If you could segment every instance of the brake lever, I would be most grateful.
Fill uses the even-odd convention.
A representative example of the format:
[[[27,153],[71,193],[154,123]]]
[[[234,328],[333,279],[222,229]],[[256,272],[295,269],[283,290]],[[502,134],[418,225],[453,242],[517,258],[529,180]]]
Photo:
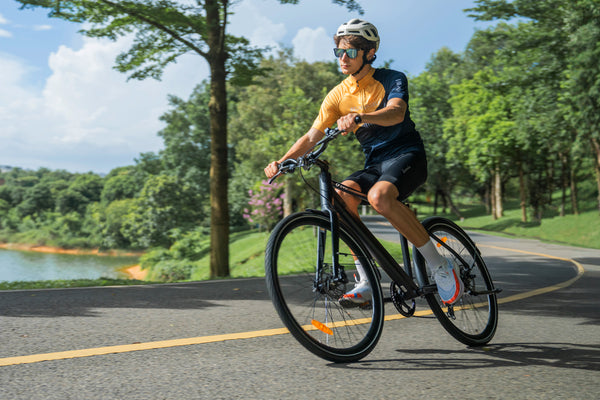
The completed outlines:
[[[275,180],[278,176],[282,174],[282,171],[278,171],[273,177],[268,180],[268,184],[271,185]]]
[[[298,166],[299,164],[300,159],[296,160],[292,159],[287,159],[280,164],[278,172],[270,179],[268,180],[268,184],[272,184],[273,181],[279,176],[286,173],[293,173]]]

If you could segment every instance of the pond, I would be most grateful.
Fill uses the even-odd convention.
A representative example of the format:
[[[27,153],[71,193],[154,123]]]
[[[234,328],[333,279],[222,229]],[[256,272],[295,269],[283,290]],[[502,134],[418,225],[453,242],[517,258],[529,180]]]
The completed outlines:
[[[58,254],[0,249],[0,281],[19,281],[58,280],[79,279],[97,279],[102,277],[111,278],[127,278],[126,274],[118,270],[138,263],[138,257],[130,256],[107,256],[85,255]]]

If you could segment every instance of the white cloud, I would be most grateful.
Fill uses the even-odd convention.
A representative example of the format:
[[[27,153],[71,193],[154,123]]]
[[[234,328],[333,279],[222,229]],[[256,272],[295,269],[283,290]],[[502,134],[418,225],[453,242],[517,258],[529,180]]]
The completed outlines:
[[[264,47],[269,46],[275,48],[279,48],[279,43],[284,37],[286,33],[285,23],[278,23],[274,22],[266,16],[262,15],[259,9],[252,0],[247,0],[235,6],[235,13],[231,18],[231,22],[229,26],[229,33],[238,36],[243,36],[250,40],[251,44],[255,46]]]
[[[1,29],[0,27],[0,38],[10,38],[14,35],[12,33],[4,29]],[[9,22],[1,13],[0,15],[0,25],[4,25],[9,23]]]
[[[311,62],[327,60],[328,61],[332,59],[332,53],[333,43],[332,39],[325,29],[326,28],[321,27],[314,29],[303,27],[297,33],[292,41],[295,56],[306,61]]]
[[[36,31],[45,31],[53,29],[51,25],[35,25],[33,29]]]
[[[156,135],[163,125],[157,118],[168,110],[167,95],[172,94],[187,99],[193,87],[208,76],[208,68],[204,60],[198,56],[183,56],[178,63],[167,68],[162,80],[126,81],[126,75],[113,70],[115,56],[130,45],[129,39],[115,42],[85,38],[82,47],[76,50],[63,45],[49,57],[49,65],[52,72],[42,91],[26,88],[27,75],[31,72],[23,62],[0,55],[0,68],[3,72],[0,76],[0,125],[0,164],[34,168],[44,166],[54,169],[62,168],[75,171],[88,171],[107,172],[116,166],[130,165],[141,152],[158,151],[162,146],[162,140]]]

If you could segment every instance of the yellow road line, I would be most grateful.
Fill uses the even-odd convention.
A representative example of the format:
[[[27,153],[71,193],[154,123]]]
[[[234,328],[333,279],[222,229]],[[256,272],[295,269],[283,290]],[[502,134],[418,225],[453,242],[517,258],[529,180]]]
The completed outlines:
[[[0,358],[0,366],[6,366],[76,358],[122,353],[145,350],[149,350],[227,341],[281,335],[289,333],[286,328],[273,329],[226,334],[160,341],[101,347],[85,349],[4,358]],[[561,283],[547,287],[499,299],[497,303],[506,303],[531,297],[568,287],[580,278],[585,271],[581,264],[571,259],[526,251],[487,245],[478,245],[478,246],[534,255],[571,262],[577,267],[577,275],[573,278]],[[396,320],[406,318],[400,314],[385,316],[386,321]],[[429,309],[415,313],[415,317],[433,314]]]
[[[189,338],[140,343],[93,348],[42,354],[4,358],[0,358],[0,366],[34,363],[38,362],[103,355],[155,349],[211,343],[232,340],[248,339],[286,334],[290,332],[285,328],[274,329],[246,332]]]
[[[535,290],[518,294],[500,299],[498,299],[498,303],[502,304],[527,298],[532,297],[568,287],[576,281],[581,278],[585,271],[582,265],[578,262],[572,259],[549,255],[541,253],[527,251],[523,250],[513,249],[489,245],[478,245],[478,247],[484,247],[515,252],[520,253],[539,256],[569,262],[575,265],[577,272],[576,276],[564,282]]]

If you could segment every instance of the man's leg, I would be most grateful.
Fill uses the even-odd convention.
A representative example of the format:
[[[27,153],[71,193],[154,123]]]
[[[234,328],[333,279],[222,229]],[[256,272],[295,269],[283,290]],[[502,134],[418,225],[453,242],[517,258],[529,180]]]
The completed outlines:
[[[349,193],[336,189],[337,194],[340,196],[347,206],[348,211],[353,215],[357,217],[359,216],[358,207],[361,203],[361,199]],[[361,188],[358,183],[354,181],[347,180],[342,182],[343,185],[348,187],[359,192],[362,192]]]
[[[371,189],[368,194],[368,198],[369,202],[374,209],[388,220],[392,225],[397,230],[418,248],[424,246],[429,240],[429,235],[423,226],[418,220],[413,212],[401,202],[397,200],[399,193],[395,185],[386,181],[378,181]]]
[[[341,304],[345,306],[354,306],[362,304],[366,302],[370,296],[371,290],[363,267],[357,258],[355,256],[355,266],[358,273],[357,283],[353,289],[344,294],[340,300]],[[344,192],[340,190],[336,190],[337,192],[346,204],[348,211],[357,218],[359,218],[358,206],[360,205],[361,199],[348,193]],[[360,192],[362,191],[360,185],[354,181],[346,180],[342,184]]]
[[[397,200],[399,192],[395,185],[386,181],[378,181],[371,189],[368,194],[369,202],[378,213],[382,215],[409,241],[416,246],[433,272],[440,296],[444,302],[452,303],[457,301],[462,294],[463,288],[462,282],[454,270],[452,263],[441,256],[436,249],[427,232],[414,213],[401,202]]]

